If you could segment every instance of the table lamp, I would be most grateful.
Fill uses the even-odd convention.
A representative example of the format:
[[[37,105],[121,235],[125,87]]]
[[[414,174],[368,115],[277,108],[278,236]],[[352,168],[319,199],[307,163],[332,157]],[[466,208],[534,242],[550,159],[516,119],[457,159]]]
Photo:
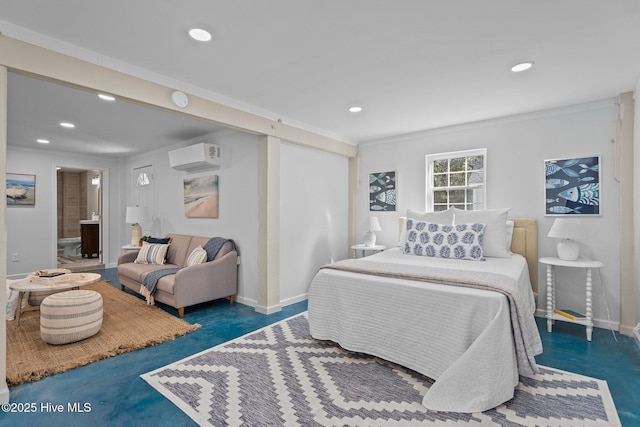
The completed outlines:
[[[371,247],[375,246],[376,240],[376,236],[374,231],[382,231],[377,217],[372,217],[367,218],[367,227],[368,231],[365,235],[364,242],[364,246]]]
[[[146,221],[148,217],[146,207],[137,207],[126,207],[126,216],[125,223],[132,224],[131,239],[131,245],[138,246],[142,235],[142,228],[139,223]]]
[[[574,240],[585,238],[585,233],[580,219],[556,218],[547,236],[560,239],[557,246],[558,257],[563,260],[574,260],[578,259],[580,248],[580,244]]]

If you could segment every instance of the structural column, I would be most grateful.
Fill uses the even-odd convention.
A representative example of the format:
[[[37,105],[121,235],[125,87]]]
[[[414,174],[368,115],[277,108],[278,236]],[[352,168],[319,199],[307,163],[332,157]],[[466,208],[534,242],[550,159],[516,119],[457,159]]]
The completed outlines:
[[[276,137],[263,135],[258,137],[258,203],[259,207],[258,240],[258,303],[255,309],[258,313],[269,314],[281,310],[280,299],[280,150],[281,140]]]
[[[0,176],[6,176],[7,123],[7,68],[0,65]],[[6,381],[6,310],[2,309],[0,316],[0,404],[9,402],[9,390]],[[4,202],[0,208],[0,261],[0,282],[5,284],[7,270],[6,266],[7,254],[6,208],[6,197]],[[6,307],[6,292],[0,292],[0,307]]]
[[[356,198],[359,187],[359,156],[357,154],[353,157],[349,157],[348,163],[349,173],[348,193],[349,197],[348,216],[348,247],[350,248],[357,242],[356,235],[356,217],[357,203]]]
[[[634,238],[634,162],[633,145],[634,137],[633,133],[634,127],[634,102],[632,93],[628,92],[618,95],[618,120],[615,141],[615,176],[620,184],[620,219],[619,223],[620,237],[620,332],[626,335],[632,335],[634,326],[636,325],[635,288],[634,274],[636,254]]]

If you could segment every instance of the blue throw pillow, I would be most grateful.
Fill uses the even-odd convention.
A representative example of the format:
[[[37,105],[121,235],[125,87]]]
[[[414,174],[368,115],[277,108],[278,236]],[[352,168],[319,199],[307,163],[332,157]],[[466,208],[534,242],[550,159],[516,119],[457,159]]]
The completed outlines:
[[[430,223],[409,219],[406,221],[407,233],[407,240],[402,248],[403,253],[423,256],[471,260],[484,260],[482,247],[485,225],[480,223],[451,225]]]
[[[171,240],[172,239],[168,237],[164,238],[160,238],[148,237],[146,241],[151,244],[169,244]]]

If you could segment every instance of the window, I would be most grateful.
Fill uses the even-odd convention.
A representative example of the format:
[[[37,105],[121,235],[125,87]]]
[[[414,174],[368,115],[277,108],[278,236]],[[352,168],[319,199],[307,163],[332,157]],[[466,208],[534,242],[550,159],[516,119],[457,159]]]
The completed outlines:
[[[137,179],[136,184],[138,187],[151,185],[150,184],[150,180],[148,174],[145,172],[140,172],[138,175]]]
[[[480,210],[485,208],[486,190],[485,186],[486,178],[486,149],[479,149],[465,151],[435,154],[426,156],[426,168],[427,172],[426,183],[426,211],[442,211],[452,207],[464,210]]]

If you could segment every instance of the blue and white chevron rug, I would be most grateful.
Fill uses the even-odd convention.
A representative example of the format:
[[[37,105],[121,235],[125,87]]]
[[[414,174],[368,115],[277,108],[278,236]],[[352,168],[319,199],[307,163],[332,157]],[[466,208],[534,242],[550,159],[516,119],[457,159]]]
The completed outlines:
[[[494,409],[480,413],[466,414],[429,411],[421,405],[422,397],[433,381],[419,374],[375,357],[346,351],[333,343],[315,340],[309,336],[306,312],[145,374],[141,377],[199,424],[205,426],[399,426],[430,425],[439,426],[620,426],[620,422],[606,382],[542,366],[540,374],[532,377],[521,377],[513,399]]]

